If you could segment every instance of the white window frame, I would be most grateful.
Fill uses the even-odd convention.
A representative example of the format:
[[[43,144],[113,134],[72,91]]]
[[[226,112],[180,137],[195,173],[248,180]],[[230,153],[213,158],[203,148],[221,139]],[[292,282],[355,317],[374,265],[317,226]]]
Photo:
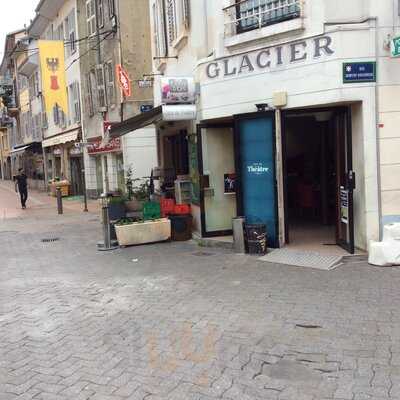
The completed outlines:
[[[96,1],[94,0],[87,0],[86,3],[86,16],[88,36],[92,36],[96,34],[97,30],[96,21]]]
[[[100,112],[102,112],[104,108],[108,107],[107,106],[107,98],[105,81],[104,66],[105,65],[97,65],[96,68],[96,79],[97,89],[98,107]]]
[[[168,40],[169,46],[175,47],[187,33],[187,31],[190,27],[190,0],[166,0],[166,8],[168,31]]]
[[[77,49],[76,40],[76,22],[75,7],[70,13],[64,20],[65,30],[66,41],[68,42],[68,45],[66,46],[67,50],[67,57],[69,57],[75,53]]]
[[[164,5],[164,0],[156,0],[153,6],[153,13],[154,35],[154,41],[156,53],[156,57],[166,57],[168,54],[168,50],[166,34],[166,25],[165,27],[166,19]]]

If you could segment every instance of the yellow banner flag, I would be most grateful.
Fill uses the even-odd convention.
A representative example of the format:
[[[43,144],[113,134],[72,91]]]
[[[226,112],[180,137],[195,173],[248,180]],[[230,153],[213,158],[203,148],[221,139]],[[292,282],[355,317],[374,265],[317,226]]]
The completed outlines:
[[[55,107],[61,108],[65,115],[68,115],[68,104],[65,69],[64,42],[62,41],[50,41],[40,40],[38,43],[41,69],[42,83],[42,92],[45,102],[46,114],[53,114]]]

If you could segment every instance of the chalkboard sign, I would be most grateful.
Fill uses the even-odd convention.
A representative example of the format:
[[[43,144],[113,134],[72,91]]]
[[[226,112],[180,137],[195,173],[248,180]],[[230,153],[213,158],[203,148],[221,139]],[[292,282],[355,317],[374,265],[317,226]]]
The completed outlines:
[[[189,135],[188,139],[189,155],[189,171],[192,183],[192,204],[199,205],[200,207],[200,182],[199,169],[198,150],[196,138],[196,135]]]

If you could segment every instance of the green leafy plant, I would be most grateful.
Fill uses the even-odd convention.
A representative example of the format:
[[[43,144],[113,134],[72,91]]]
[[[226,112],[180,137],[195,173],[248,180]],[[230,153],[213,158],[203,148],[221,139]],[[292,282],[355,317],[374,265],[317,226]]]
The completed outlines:
[[[118,226],[122,226],[131,225],[131,224],[143,222],[144,221],[140,218],[123,218],[116,222],[117,227]]]
[[[130,165],[126,173],[126,189],[127,187],[126,200],[129,201],[135,199],[138,201],[149,201],[150,197],[150,184],[148,178],[133,178],[133,169]]]

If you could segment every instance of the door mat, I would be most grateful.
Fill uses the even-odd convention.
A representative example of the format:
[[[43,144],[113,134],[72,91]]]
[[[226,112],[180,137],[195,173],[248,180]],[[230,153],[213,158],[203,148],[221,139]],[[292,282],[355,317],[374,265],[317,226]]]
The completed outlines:
[[[280,264],[318,269],[328,271],[337,268],[341,263],[343,256],[331,255],[325,255],[314,252],[304,252],[285,249],[277,249],[266,255],[258,259],[261,261]]]

